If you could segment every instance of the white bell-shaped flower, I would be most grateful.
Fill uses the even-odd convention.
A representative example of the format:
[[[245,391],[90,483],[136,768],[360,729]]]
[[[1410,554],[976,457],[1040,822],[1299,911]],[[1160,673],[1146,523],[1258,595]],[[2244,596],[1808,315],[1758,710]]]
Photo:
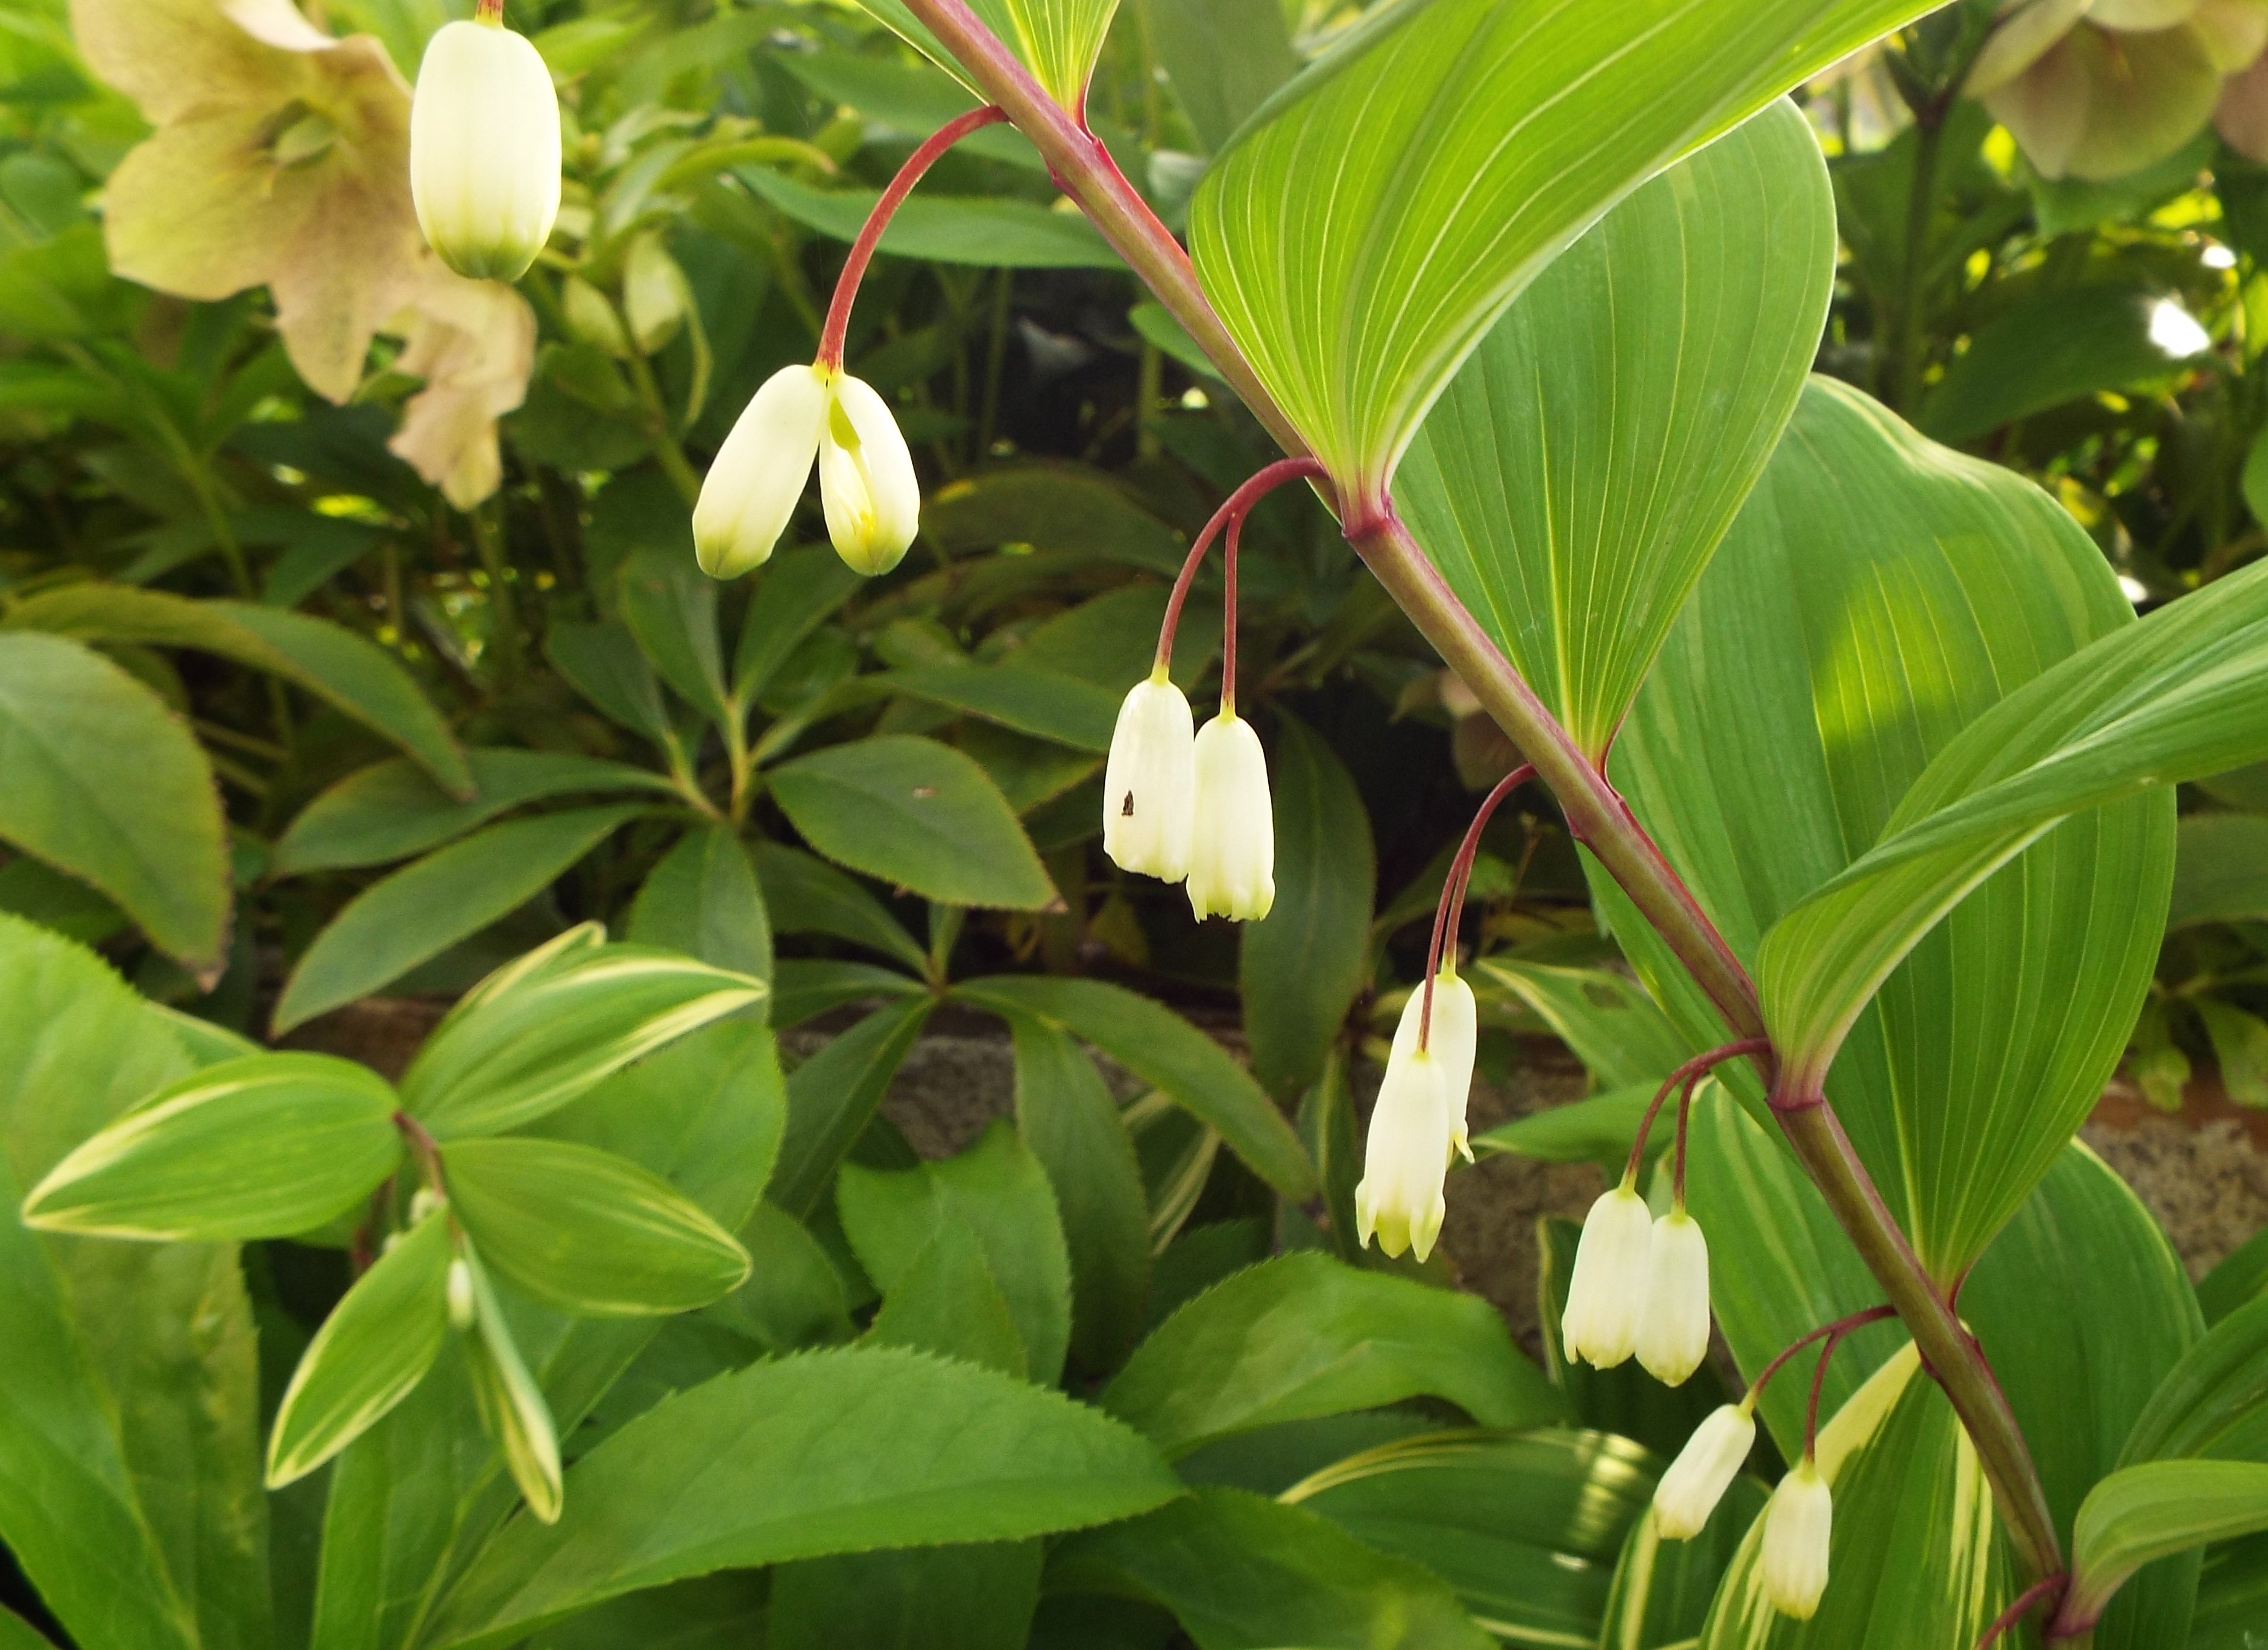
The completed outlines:
[[[1196,758],[1193,715],[1187,699],[1161,667],[1128,693],[1118,714],[1106,768],[1103,810],[1103,845],[1109,858],[1123,869],[1178,883],[1188,875],[1195,810]]]
[[[1447,1169],[1451,1112],[1443,1064],[1430,1050],[1393,1051],[1370,1121],[1364,1176],[1355,1192],[1359,1240],[1366,1247],[1374,1236],[1384,1253],[1395,1257],[1411,1250],[1422,1263],[1433,1248],[1446,1213],[1443,1183]]]
[[[1704,1529],[1753,1448],[1756,1429],[1752,1408],[1747,1403],[1722,1405],[1705,1419],[1660,1481],[1653,1504],[1658,1532],[1666,1539],[1692,1539]]]
[[[533,43],[496,21],[462,20],[445,24],[431,38],[421,63],[410,114],[410,175],[414,205],[425,238],[449,268],[465,276],[512,282],[525,274],[549,237],[560,205],[562,149],[559,108],[549,70]]]
[[[1760,1566],[1761,1579],[1768,1599],[1779,1612],[1802,1621],[1814,1617],[1829,1579],[1832,1525],[1831,1492],[1808,1456],[1778,1485],[1766,1509]]]
[[[1646,1202],[1626,1181],[1597,1199],[1588,1214],[1580,1241],[1562,1323],[1563,1346],[1568,1360],[1587,1361],[1602,1370],[1627,1361],[1636,1347],[1646,1288],[1653,1218]]]
[[[1197,733],[1195,744],[1194,815],[1186,888],[1197,919],[1219,914],[1233,920],[1260,920],[1272,907],[1274,845],[1272,807],[1264,754],[1255,730],[1226,708]]]
[[[1681,1206],[1654,1223],[1648,1249],[1646,1298],[1638,1331],[1637,1355],[1643,1368],[1667,1385],[1681,1386],[1699,1367],[1708,1352],[1711,1322],[1708,1248],[1701,1228]]]
[[[1472,1162],[1468,1130],[1469,1101],[1476,1057],[1477,1009],[1471,986],[1446,967],[1434,979],[1430,1030],[1425,1042],[1440,1067],[1450,1113],[1449,1148]],[[1392,1043],[1393,1057],[1398,1058],[1418,1050],[1426,995],[1422,985],[1413,992],[1399,1019]]]
[[[919,490],[909,452],[885,401],[862,380],[814,365],[795,364],[779,370],[760,387],[731,430],[707,476],[694,511],[693,531],[697,560],[704,571],[718,578],[739,577],[766,561],[787,527],[816,460],[830,537],[846,564],[869,576],[889,571],[902,558],[918,528]]]

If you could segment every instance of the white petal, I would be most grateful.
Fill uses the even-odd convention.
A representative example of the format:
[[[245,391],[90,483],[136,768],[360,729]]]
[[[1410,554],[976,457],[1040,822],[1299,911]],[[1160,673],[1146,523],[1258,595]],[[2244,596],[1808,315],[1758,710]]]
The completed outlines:
[[[1260,920],[1272,907],[1274,843],[1271,801],[1264,753],[1251,724],[1226,712],[1197,732],[1195,751],[1195,807],[1187,890],[1197,918],[1219,914],[1233,920]]]
[[[562,148],[559,110],[550,72],[527,39],[499,26],[458,20],[434,33],[420,67],[410,116],[410,168],[413,199],[425,238],[449,267],[462,275],[510,282],[523,275],[549,238],[560,203]]]
[[[1767,1598],[1783,1614],[1805,1621],[1813,1617],[1829,1580],[1832,1524],[1831,1492],[1813,1463],[1806,1459],[1778,1485],[1765,1512],[1760,1572]]]
[[[1369,1124],[1365,1174],[1357,1192],[1359,1237],[1366,1245],[1374,1234],[1383,1252],[1394,1257],[1410,1250],[1422,1263],[1430,1254],[1446,1214],[1443,1183],[1446,1171],[1450,1116],[1443,1067],[1431,1052],[1414,1050],[1392,1055]]]
[[[1653,1221],[1644,1199],[1628,1186],[1617,1186],[1600,1197],[1588,1213],[1579,1245],[1562,1323],[1563,1344],[1567,1359],[1587,1360],[1603,1370],[1627,1361],[1635,1349],[1647,1280],[1647,1258]]]
[[[886,401],[863,381],[843,374],[835,379],[830,415],[824,421],[819,462],[822,498],[831,539],[845,562],[869,577],[887,572],[901,561],[918,530],[919,488],[909,452]]]
[[[1704,1529],[1753,1448],[1756,1426],[1752,1412],[1741,1406],[1727,1404],[1715,1410],[1697,1429],[1659,1483],[1653,1503],[1658,1531],[1666,1539],[1691,1539]]]
[[[1185,695],[1168,680],[1154,677],[1131,689],[1122,704],[1109,750],[1104,792],[1103,840],[1107,854],[1123,869],[1176,883],[1187,876],[1194,823],[1196,755],[1192,713]]]
[[[799,364],[782,369],[760,387],[732,429],[705,480],[693,515],[693,534],[699,564],[711,576],[726,579],[746,574],[766,561],[789,523],[812,468],[827,413],[828,391],[825,378],[812,366]]]
[[[1428,1045],[1441,1065],[1453,1123],[1451,1148],[1472,1161],[1467,1127],[1470,1089],[1476,1057],[1477,1010],[1471,987],[1456,974],[1444,971],[1435,977]],[[1425,995],[1422,984],[1413,992],[1397,1023],[1392,1046],[1396,1054],[1414,1052],[1418,1046]]]
[[[1707,1355],[1710,1331],[1709,1264],[1706,1240],[1698,1224],[1680,1209],[1655,1222],[1649,1244],[1646,1292],[1636,1352],[1642,1367],[1667,1385],[1678,1386],[1690,1378]]]

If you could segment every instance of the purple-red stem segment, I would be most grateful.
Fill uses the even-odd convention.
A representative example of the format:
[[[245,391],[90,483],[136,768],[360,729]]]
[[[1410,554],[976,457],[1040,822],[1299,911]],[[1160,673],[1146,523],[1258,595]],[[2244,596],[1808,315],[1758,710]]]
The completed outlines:
[[[1418,1046],[1421,1051],[1430,1049],[1430,1027],[1436,978],[1446,958],[1453,966],[1456,956],[1457,933],[1471,872],[1483,832],[1497,808],[1519,787],[1535,775],[1534,766],[1522,764],[1500,780],[1480,805],[1447,873],[1437,907],[1427,953]]]
[[[1155,658],[1156,668],[1169,669],[1174,639],[1184,603],[1203,559],[1224,528],[1238,524],[1252,508],[1276,488],[1297,479],[1321,480],[1325,475],[1322,465],[1312,458],[1293,457],[1274,462],[1252,475],[1219,507],[1194,542],[1174,582],[1162,623]],[[1233,577],[1230,581],[1228,626],[1224,637],[1225,647],[1233,647]]]

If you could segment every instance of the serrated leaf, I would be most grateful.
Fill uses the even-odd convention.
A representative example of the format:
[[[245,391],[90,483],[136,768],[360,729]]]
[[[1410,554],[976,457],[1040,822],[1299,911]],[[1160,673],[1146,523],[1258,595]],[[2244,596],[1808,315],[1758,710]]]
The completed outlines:
[[[285,1237],[320,1227],[367,1197],[400,1163],[403,1144],[392,1119],[397,1104],[391,1087],[364,1067],[323,1054],[257,1053],[211,1065],[166,1087],[66,1155],[24,1201],[24,1220],[35,1228],[114,1237],[201,1242]]]
[[[454,1253],[446,1212],[437,1209],[400,1236],[342,1299],[304,1353],[280,1403],[267,1455],[267,1483],[274,1490],[305,1476],[344,1448],[415,1388],[438,1357],[449,1331],[446,1276]]]
[[[713,822],[694,826],[648,874],[632,906],[626,937],[632,942],[678,951],[718,967],[769,982],[773,972],[771,934],[762,894],[744,844],[729,825]]]

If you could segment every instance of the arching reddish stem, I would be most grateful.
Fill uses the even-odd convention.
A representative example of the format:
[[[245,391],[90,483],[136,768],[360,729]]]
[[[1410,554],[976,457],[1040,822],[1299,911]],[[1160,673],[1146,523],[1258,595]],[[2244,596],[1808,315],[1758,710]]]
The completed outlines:
[[[1295,479],[1321,479],[1326,474],[1321,464],[1311,457],[1282,459],[1258,471],[1234,492],[1215,512],[1192,546],[1173,588],[1160,631],[1155,662],[1159,669],[1169,667],[1180,615],[1197,571],[1211,544],[1225,528],[1237,522],[1272,490]]]
[[[1858,1329],[1870,1323],[1895,1316],[1895,1309],[1886,1304],[1851,1316],[1829,1328],[1815,1371],[1808,1401],[1804,1449],[1806,1459],[1815,1456],[1818,1415],[1827,1368],[1840,1343]]]
[[[1447,871],[1437,907],[1425,964],[1418,1045],[1420,1051],[1430,1048],[1430,1025],[1435,980],[1445,956],[1454,960],[1465,892],[1483,832],[1497,808],[1521,784],[1535,775],[1533,766],[1521,765],[1499,781],[1481,803]]]
[[[1241,512],[1229,518],[1224,555],[1224,577],[1225,584],[1222,677],[1220,703],[1222,715],[1233,717],[1235,711],[1238,612],[1238,565],[1241,531],[1246,517]]]
[[[1846,1336],[1859,1329],[1896,1316],[1896,1308],[1885,1304],[1865,1309],[1817,1328],[1797,1338],[1770,1361],[1749,1387],[1749,1396],[1757,1397],[1780,1368],[1803,1349],[1824,1338]]]
[[[1746,1038],[1705,1052],[1680,1066],[1664,1080],[1644,1114],[1630,1154],[1625,1178],[1634,1181],[1642,1164],[1645,1144],[1659,1112],[1670,1092],[1682,1083],[1685,1086],[1686,1101],[1689,1104],[1694,1084],[1716,1066],[1740,1056],[1768,1051],[1771,1045],[1767,1038]],[[1682,1199],[1685,1104],[1682,1103],[1679,1126],[1679,1156],[1675,1182]]]
[[[2027,1589],[1987,1628],[1978,1642],[1977,1650],[1988,1650],[1999,1638],[2011,1630],[2034,1608],[2056,1597],[2067,1586],[2068,1577],[2061,1573],[2043,1579]]]
[[[816,363],[823,370],[838,370],[842,366],[852,303],[881,237],[900,206],[923,176],[946,150],[968,134],[1009,119],[1000,107],[987,106],[956,118],[941,128],[915,150],[881,194],[854,244],[842,270],[823,326]]]

